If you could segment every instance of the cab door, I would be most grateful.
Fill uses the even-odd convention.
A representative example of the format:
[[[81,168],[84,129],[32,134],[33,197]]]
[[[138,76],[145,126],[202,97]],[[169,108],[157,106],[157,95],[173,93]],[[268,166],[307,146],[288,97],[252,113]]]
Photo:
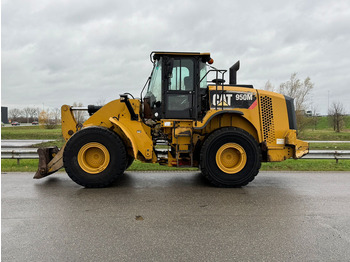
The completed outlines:
[[[193,104],[195,85],[195,60],[191,57],[175,57],[171,59],[171,68],[170,68],[165,81],[164,92],[164,108],[165,118],[188,119],[193,118]]]

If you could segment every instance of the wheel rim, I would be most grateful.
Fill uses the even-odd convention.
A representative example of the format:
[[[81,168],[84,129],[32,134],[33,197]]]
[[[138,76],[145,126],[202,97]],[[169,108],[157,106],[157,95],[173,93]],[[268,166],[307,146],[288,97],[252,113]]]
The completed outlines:
[[[226,143],[220,147],[216,154],[216,161],[217,165],[221,170],[222,171],[229,174],[234,174],[242,170],[246,164],[247,160],[246,152],[245,151],[241,145],[234,143]]]
[[[78,155],[78,161],[79,165],[84,171],[88,173],[95,174],[99,173],[106,169],[110,161],[110,156],[109,152],[105,146],[99,143],[95,142],[91,142],[91,143],[86,144],[79,150]]]

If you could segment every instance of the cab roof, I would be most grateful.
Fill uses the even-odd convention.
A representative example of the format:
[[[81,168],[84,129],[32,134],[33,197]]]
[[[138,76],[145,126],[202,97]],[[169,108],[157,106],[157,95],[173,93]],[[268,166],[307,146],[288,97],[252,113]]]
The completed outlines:
[[[191,52],[172,52],[158,51],[154,51],[150,54],[161,55],[170,55],[174,56],[179,55],[179,56],[188,55],[195,55],[206,56],[210,56],[210,53]]]
[[[151,51],[150,57],[151,61],[157,60],[162,56],[201,56],[203,61],[208,61],[212,58],[210,58],[210,53],[191,52],[175,52],[157,51],[153,51],[152,53]]]

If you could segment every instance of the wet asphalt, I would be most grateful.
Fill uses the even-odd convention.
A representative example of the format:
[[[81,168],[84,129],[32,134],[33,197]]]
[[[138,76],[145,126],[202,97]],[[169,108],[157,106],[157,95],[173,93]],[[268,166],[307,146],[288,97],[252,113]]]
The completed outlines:
[[[350,172],[261,172],[251,184],[243,188],[223,189],[210,186],[198,172],[127,172],[112,187],[101,189],[85,189],[76,184],[64,173],[58,173],[40,180],[33,180],[30,173],[1,173],[2,185],[2,261],[350,261]]]

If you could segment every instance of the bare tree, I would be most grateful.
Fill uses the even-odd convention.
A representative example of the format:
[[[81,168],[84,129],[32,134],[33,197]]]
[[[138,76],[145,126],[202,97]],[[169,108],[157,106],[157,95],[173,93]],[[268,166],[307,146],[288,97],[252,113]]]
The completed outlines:
[[[36,121],[35,120],[37,117],[37,109],[33,107],[31,107],[29,111],[29,116],[32,121]]]
[[[26,119],[27,123],[29,123],[29,120],[31,112],[32,109],[29,107],[27,107],[23,109],[23,112]]]
[[[30,107],[26,107],[22,110],[23,112],[23,114],[26,119],[25,121],[28,123],[36,120],[37,118],[38,120],[39,111],[41,110],[38,108]]]
[[[106,103],[106,99],[102,98],[101,98],[97,100],[96,103],[97,106],[104,106]]]
[[[12,108],[14,109],[10,109],[9,112],[9,116],[11,120],[12,121],[16,121],[20,118],[22,114],[21,110],[17,108]]]
[[[57,123],[58,125],[60,121],[61,111],[59,108],[54,108],[52,112],[56,125]]]
[[[87,116],[87,112],[85,111],[80,110],[77,110],[73,111],[73,113],[74,117],[78,124],[82,124],[85,120]],[[80,101],[79,103],[75,102],[73,103],[73,107],[83,107],[83,105]]]
[[[265,85],[264,90],[274,92],[275,90],[275,88],[270,81],[271,80],[268,80]]]
[[[39,116],[41,111],[42,111],[38,106],[36,109],[35,107],[35,111],[34,118],[36,118],[39,122]]]
[[[309,123],[308,119],[306,119],[305,112],[307,105],[308,99],[311,92],[314,87],[314,85],[311,81],[310,77],[308,77],[303,81],[297,78],[297,73],[293,73],[288,81],[280,84],[279,89],[279,93],[289,96],[294,98],[297,121],[297,124],[299,132],[303,131]]]
[[[333,125],[334,131],[339,132],[343,129],[344,125],[344,119],[345,111],[344,107],[342,103],[338,101],[339,102],[333,102],[329,110],[328,114],[331,120]]]
[[[295,99],[296,112],[297,111],[306,110],[306,103],[308,100],[310,93],[313,89],[314,85],[311,81],[310,77],[308,77],[303,81],[297,78],[297,73],[293,73],[288,81],[284,83],[281,83],[279,87],[279,91],[280,93],[291,97]]]

